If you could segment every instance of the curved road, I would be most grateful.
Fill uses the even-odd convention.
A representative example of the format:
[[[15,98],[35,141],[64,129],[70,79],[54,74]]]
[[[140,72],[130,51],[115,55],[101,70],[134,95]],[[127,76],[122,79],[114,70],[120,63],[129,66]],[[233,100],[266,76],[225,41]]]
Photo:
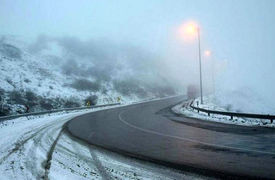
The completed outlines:
[[[184,97],[180,96],[171,98],[131,105],[90,113],[77,117],[67,123],[65,128],[73,135],[91,144],[99,146],[114,151],[136,157],[168,165],[177,168],[221,178],[265,178],[270,179],[275,178],[275,129],[263,128],[244,127],[210,122],[188,118],[174,114],[170,109],[174,105],[184,100]]]

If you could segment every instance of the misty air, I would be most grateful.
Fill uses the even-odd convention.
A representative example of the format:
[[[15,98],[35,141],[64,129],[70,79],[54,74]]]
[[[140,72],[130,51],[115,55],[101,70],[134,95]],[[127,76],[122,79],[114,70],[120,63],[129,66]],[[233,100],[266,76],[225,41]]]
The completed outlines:
[[[274,68],[275,64],[275,26],[273,22],[275,17],[275,1],[271,0],[171,0],[133,1],[119,0],[101,1],[43,0],[15,1],[2,0],[0,6],[0,179],[74,179],[136,179],[258,179],[275,179],[275,84]]]

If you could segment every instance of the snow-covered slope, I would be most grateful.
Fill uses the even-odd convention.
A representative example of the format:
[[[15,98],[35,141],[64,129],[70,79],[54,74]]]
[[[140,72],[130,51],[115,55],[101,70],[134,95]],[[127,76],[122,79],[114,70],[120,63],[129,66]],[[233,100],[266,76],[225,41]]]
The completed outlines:
[[[95,103],[100,104],[113,103],[119,101],[125,103],[129,103],[154,97],[174,94],[168,87],[157,87],[160,85],[146,82],[147,78],[148,72],[142,73],[138,75],[134,74],[131,68],[127,59],[136,58],[133,54],[129,53],[131,57],[127,57],[123,56],[119,53],[113,53],[113,50],[103,50],[96,47],[90,48],[89,44],[82,43],[70,40],[75,44],[80,43],[72,48],[67,46],[72,42],[62,45],[62,43],[69,40],[42,40],[38,38],[37,42],[33,43],[27,43],[19,38],[9,37],[1,37],[0,45],[0,115],[5,115],[26,112],[29,106],[30,111],[36,111],[64,107],[69,107],[85,105],[87,98]],[[109,64],[112,60],[112,58],[116,59],[114,64]],[[150,78],[154,80],[155,76],[150,75]]]
[[[48,108],[57,108],[66,104],[66,100],[70,100],[72,104],[76,103],[80,105],[84,103],[84,99],[91,95],[101,96],[98,103],[107,103],[111,101],[115,101],[115,96],[120,96],[112,92],[112,97],[97,92],[85,91],[80,91],[66,84],[70,84],[77,78],[65,76],[57,66],[45,60],[47,58],[37,57],[32,55],[25,50],[17,47],[15,43],[8,43],[2,42],[0,45],[0,82],[1,100],[4,105],[8,105],[11,110],[10,112],[23,111],[25,107],[21,105],[34,106],[40,102],[28,102],[44,99],[49,99]],[[47,109],[46,103],[43,108],[43,105],[32,110],[42,109]]]
[[[52,65],[42,60],[38,61],[36,57],[32,56],[26,52],[19,49],[17,49],[21,54],[20,58],[8,56],[2,52],[1,53],[0,65],[1,69],[0,73],[1,77],[0,81],[2,90],[12,91],[16,89],[20,90],[21,89],[30,90],[37,93],[37,95],[46,96],[50,98],[59,97],[69,97],[73,95],[78,96],[88,95],[82,92],[76,94],[77,91],[74,89],[62,86],[62,85],[70,80],[61,74],[61,72],[56,71]],[[7,44],[1,44],[2,48],[5,49],[8,47],[11,48],[17,48]]]

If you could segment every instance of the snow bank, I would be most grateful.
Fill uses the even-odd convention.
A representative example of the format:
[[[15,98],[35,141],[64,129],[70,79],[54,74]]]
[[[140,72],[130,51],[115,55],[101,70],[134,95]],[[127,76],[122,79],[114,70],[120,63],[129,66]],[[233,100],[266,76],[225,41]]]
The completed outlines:
[[[188,117],[196,118],[204,120],[222,123],[238,125],[245,126],[258,126],[271,127],[275,127],[274,121],[271,125],[270,120],[255,119],[245,118],[241,118],[233,117],[233,119],[232,119],[228,116],[219,115],[213,114],[208,115],[207,113],[201,112],[198,113],[198,111],[193,109],[189,106],[183,106],[189,103],[191,102],[190,101],[186,102],[183,102],[173,107],[172,109],[175,113],[182,114]],[[233,112],[231,107],[223,107],[219,105],[214,103],[215,102],[217,101],[214,96],[206,96],[208,97],[204,97],[204,104],[199,104],[199,107],[205,109],[220,111],[228,111]],[[194,100],[194,106],[197,106],[197,102],[200,102],[199,98],[198,98]]]

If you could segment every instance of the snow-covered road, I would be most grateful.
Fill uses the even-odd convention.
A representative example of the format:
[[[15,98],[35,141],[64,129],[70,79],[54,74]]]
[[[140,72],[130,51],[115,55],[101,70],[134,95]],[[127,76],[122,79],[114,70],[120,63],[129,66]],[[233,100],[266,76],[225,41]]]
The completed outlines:
[[[49,115],[45,115],[38,117],[24,117],[13,120],[5,121],[0,123],[0,135],[1,139],[0,144],[0,179],[77,179],[164,179],[180,179],[184,178],[193,179],[200,179],[200,177],[190,173],[183,173],[183,172],[147,162],[141,161],[116,154],[94,146],[92,146],[73,138],[63,130],[63,125],[69,120],[78,115],[89,112],[108,108],[108,107],[91,110],[76,111],[68,113],[57,113]]]

